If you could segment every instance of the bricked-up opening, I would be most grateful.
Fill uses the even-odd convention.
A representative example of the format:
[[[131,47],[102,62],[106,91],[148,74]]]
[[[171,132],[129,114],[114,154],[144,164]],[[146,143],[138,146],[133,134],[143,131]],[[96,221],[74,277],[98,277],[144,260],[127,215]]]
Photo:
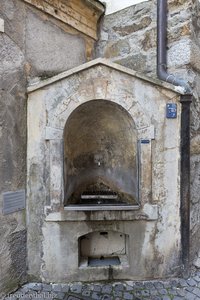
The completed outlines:
[[[72,112],[66,124],[64,132],[64,159],[65,193],[65,205],[73,204],[84,205],[133,205],[138,204],[138,172],[137,149],[137,136],[134,121],[128,112],[118,104],[105,100],[93,100],[80,105],[77,109]]]

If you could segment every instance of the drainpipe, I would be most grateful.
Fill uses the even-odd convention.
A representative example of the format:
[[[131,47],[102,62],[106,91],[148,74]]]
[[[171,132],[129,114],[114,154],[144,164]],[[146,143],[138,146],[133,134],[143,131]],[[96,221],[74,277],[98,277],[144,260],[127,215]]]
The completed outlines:
[[[182,87],[184,91],[184,95],[182,95],[180,100],[181,106],[181,145],[180,149],[181,153],[181,166],[180,199],[181,231],[181,256],[183,268],[183,275],[188,277],[189,273],[189,263],[190,241],[190,105],[192,101],[192,91],[188,83],[183,80],[178,78],[174,75],[167,72],[167,0],[157,0],[157,74],[158,78],[162,80],[170,83],[176,86]]]
[[[182,255],[183,275],[188,278],[189,274],[190,240],[190,105],[192,101],[192,95],[182,95],[180,100],[181,106],[181,168],[180,173],[181,171],[180,178],[181,176],[180,185],[180,196],[181,200],[180,203],[181,225],[181,239]]]
[[[181,86],[184,90],[184,94],[192,94],[192,91],[188,83],[183,80],[178,78],[174,75],[167,72],[167,19],[167,0],[158,0],[157,3],[157,74],[158,78],[162,80],[172,84],[176,86]]]

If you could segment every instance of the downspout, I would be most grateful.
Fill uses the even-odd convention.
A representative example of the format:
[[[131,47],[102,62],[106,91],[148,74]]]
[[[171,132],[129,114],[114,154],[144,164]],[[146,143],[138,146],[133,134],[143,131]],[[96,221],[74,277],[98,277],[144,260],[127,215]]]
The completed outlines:
[[[190,243],[190,105],[192,101],[192,95],[182,95],[180,100],[181,104],[181,171],[180,178],[181,176],[180,184],[181,188],[180,193],[181,201],[180,205],[181,221],[181,235],[182,257],[183,275],[187,277],[189,276],[189,265]]]
[[[189,268],[190,237],[190,105],[192,101],[192,91],[190,87],[187,82],[183,80],[178,78],[174,75],[168,73],[167,68],[167,0],[157,0],[157,74],[158,78],[174,85],[182,87],[184,92],[180,99],[181,105],[181,144],[180,148],[181,156],[181,166],[180,175],[181,179],[180,186],[180,204],[181,226],[181,257],[183,268],[183,275],[188,276]]]
[[[192,91],[190,87],[187,82],[183,80],[178,78],[174,75],[167,72],[167,41],[167,0],[158,0],[157,3],[157,74],[158,78],[169,83],[173,84],[173,85],[182,87],[184,90],[184,94],[192,94]]]

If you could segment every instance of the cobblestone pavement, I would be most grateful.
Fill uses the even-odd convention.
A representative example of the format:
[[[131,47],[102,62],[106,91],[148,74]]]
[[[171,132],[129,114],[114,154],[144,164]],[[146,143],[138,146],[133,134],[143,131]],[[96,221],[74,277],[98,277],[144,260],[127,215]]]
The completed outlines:
[[[141,282],[129,281],[106,283],[83,283],[59,284],[52,284],[30,283],[26,284],[16,292],[13,294],[6,296],[5,300],[42,300],[46,299],[53,300],[126,300],[139,300],[143,299],[150,300],[195,300],[200,299],[200,272],[195,274],[195,275],[188,279],[172,279],[164,281],[147,281]]]

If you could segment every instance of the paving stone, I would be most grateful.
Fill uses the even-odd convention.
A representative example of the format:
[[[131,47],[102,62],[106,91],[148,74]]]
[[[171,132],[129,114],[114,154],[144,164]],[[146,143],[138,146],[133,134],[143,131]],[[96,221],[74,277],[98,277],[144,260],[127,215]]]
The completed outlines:
[[[183,288],[179,288],[181,289],[177,289],[177,295],[184,297],[186,293],[186,290]]]
[[[197,285],[196,281],[194,279],[190,278],[187,280],[188,285],[193,287]]]
[[[62,292],[62,288],[61,284],[53,284],[52,286],[52,290],[56,292]]]
[[[111,294],[112,290],[112,285],[104,285],[102,288],[102,293]]]
[[[188,285],[187,281],[184,279],[180,279],[179,282],[180,286],[183,287],[187,287]]]
[[[101,292],[102,286],[98,285],[94,285],[93,287],[93,291],[96,292]]]
[[[61,284],[62,292],[66,293],[69,292],[69,285],[67,284]]]
[[[196,282],[200,282],[200,276],[194,276],[193,278]]]
[[[167,295],[168,293],[169,292],[165,289],[159,289],[158,291],[160,295]]]
[[[81,300],[81,299],[74,296],[69,296],[69,297],[65,299],[67,300]]]
[[[100,293],[94,292],[93,292],[91,297],[93,298],[91,299],[100,300],[102,296],[101,295]]]
[[[200,298],[200,289],[198,288],[194,288],[192,292],[194,294]]]
[[[65,295],[66,294],[62,292],[58,292],[54,294],[56,294],[56,297],[55,298],[60,300],[64,299]]]
[[[168,296],[167,295],[163,296],[162,300],[170,300],[172,299]]]
[[[27,283],[25,284],[24,284],[23,288],[32,289],[32,287],[36,284],[34,283]]]
[[[126,291],[133,291],[134,287],[134,286],[127,285],[126,287]]]
[[[114,297],[122,297],[122,291],[114,291],[113,294]]]
[[[166,281],[162,283],[164,284],[163,285],[165,289],[170,289],[172,286],[170,281]]]
[[[142,282],[135,282],[135,287],[142,288],[144,288],[144,283]]]
[[[110,295],[102,295],[104,296],[100,299],[105,300],[112,300],[114,298]]]
[[[164,287],[163,283],[159,282],[154,282],[154,285],[156,289],[163,289]]]
[[[183,297],[177,296],[176,296],[172,299],[175,300],[183,300]]]
[[[142,296],[141,291],[142,290],[136,290],[135,292],[134,290],[134,295],[137,297],[141,297]]]
[[[94,285],[92,284],[86,284],[88,285],[83,285],[82,287],[82,291],[86,291],[85,290],[89,291],[93,291],[94,289]]]
[[[146,290],[141,290],[141,295],[145,297],[149,296],[147,297],[149,297],[150,295],[150,291]]]
[[[133,294],[126,292],[124,292],[123,299],[128,300],[133,300],[134,299]]]
[[[82,293],[83,296],[89,297],[91,295],[91,291],[89,290],[84,290]]]
[[[36,283],[33,289],[35,290],[33,291],[41,291],[42,289],[42,284],[40,283]]]
[[[50,284],[42,284],[42,290],[48,292],[52,291],[52,285]]]
[[[80,294],[82,290],[82,285],[80,284],[74,284],[70,287],[70,291],[73,293],[75,293]]]
[[[196,295],[193,294],[189,292],[187,294],[186,292],[185,299],[190,300],[195,300],[196,299]]]
[[[191,292],[193,291],[194,287],[189,286],[185,288],[186,291]]]
[[[124,289],[124,285],[122,284],[117,284],[114,286],[114,290],[117,291],[123,291]]]
[[[169,291],[169,294],[176,296],[177,294],[177,288],[172,287]]]
[[[151,289],[150,292],[151,295],[154,296],[158,295],[158,290],[154,288],[155,289]]]
[[[144,287],[147,289],[155,289],[155,287],[152,282],[146,282],[148,283],[144,283]]]
[[[179,281],[177,280],[172,280],[170,281],[171,287],[175,287],[175,288],[179,286]]]

